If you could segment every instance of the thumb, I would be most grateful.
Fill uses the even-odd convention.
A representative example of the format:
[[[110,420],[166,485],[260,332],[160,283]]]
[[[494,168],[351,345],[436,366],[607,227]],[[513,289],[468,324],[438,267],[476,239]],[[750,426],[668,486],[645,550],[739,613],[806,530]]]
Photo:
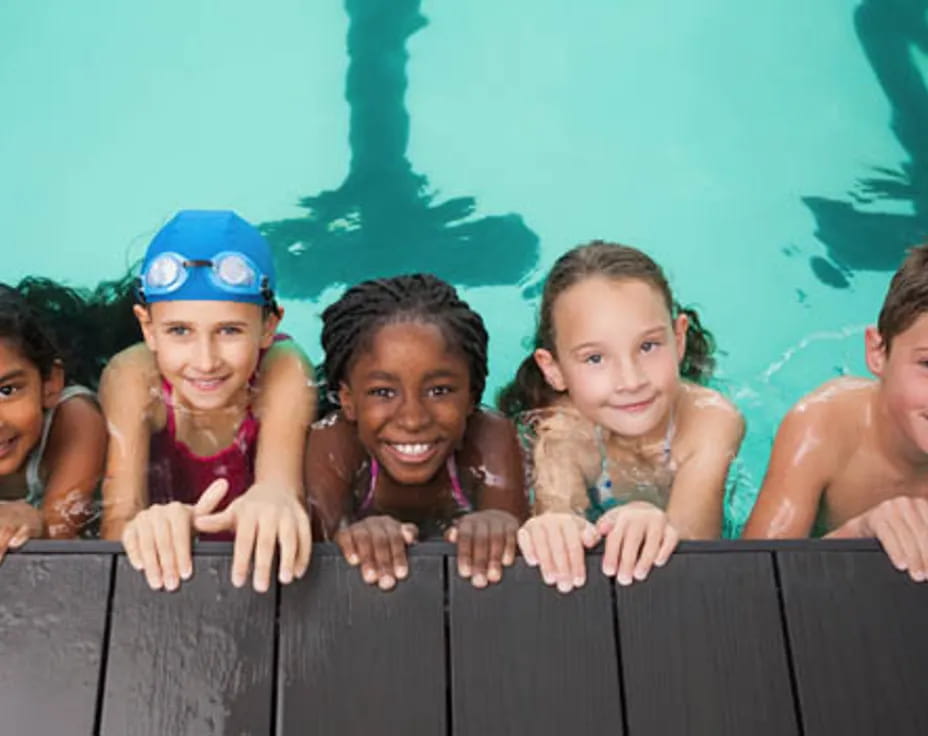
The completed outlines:
[[[410,523],[406,523],[401,525],[401,532],[407,545],[411,545],[417,540],[418,534],[418,529],[416,525]]]
[[[230,485],[226,479],[221,478],[214,481],[208,487],[201,495],[194,507],[194,517],[207,515],[212,513],[227,493]]]
[[[581,542],[587,549],[594,547],[599,541],[601,537],[601,533],[599,529],[588,522],[587,522],[581,531]]]
[[[456,524],[454,524],[447,529],[444,536],[446,541],[453,544],[456,543],[458,535],[458,528]]]

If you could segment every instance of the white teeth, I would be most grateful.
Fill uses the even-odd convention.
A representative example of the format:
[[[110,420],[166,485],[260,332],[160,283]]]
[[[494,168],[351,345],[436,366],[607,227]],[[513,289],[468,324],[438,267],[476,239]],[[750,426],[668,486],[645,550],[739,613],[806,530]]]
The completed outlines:
[[[415,456],[424,454],[429,451],[431,445],[424,443],[417,443],[415,444],[394,444],[393,446],[400,454]]]

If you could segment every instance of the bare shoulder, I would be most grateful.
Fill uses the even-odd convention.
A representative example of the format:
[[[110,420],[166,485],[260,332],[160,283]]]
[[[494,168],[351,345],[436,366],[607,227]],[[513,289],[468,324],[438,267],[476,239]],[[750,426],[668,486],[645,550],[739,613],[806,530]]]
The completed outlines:
[[[785,437],[814,435],[839,456],[856,446],[863,427],[867,422],[877,384],[874,380],[852,377],[842,377],[827,382],[800,399],[785,415],[778,434]]]
[[[683,381],[677,405],[676,423],[677,427],[677,442],[694,448],[707,442],[711,442],[715,445],[722,443],[728,446],[740,444],[745,432],[745,422],[741,413],[734,403],[714,389]]]
[[[515,436],[515,425],[510,419],[500,412],[486,407],[480,407],[474,411],[468,419],[465,437],[465,441],[488,441],[492,442]]]
[[[134,383],[157,384],[158,370],[154,355],[144,342],[140,342],[122,350],[111,358],[104,369],[101,379],[101,394],[106,389],[110,388],[115,380],[124,381],[128,380]]]
[[[154,355],[144,343],[137,343],[116,354],[108,363],[101,376],[99,394],[100,401],[104,414],[110,419],[116,416],[128,421],[138,417],[146,417],[155,428],[163,425],[165,413],[160,390],[160,375]]]
[[[311,424],[307,439],[308,446],[307,463],[311,460],[325,464],[337,463],[340,469],[354,465],[359,465],[364,460],[366,453],[358,437],[355,425],[344,417],[340,411],[335,411]]]

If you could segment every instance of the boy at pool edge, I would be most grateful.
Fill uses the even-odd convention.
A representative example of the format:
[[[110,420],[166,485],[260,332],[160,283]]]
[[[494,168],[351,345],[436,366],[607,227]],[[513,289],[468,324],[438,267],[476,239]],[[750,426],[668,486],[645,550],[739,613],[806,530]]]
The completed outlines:
[[[866,365],[876,378],[842,377],[827,382],[799,401],[787,414],[778,430],[761,492],[743,533],[745,538],[783,538],[824,535],[830,538],[877,537],[896,569],[907,572],[915,582],[928,579],[928,244],[912,249],[892,279],[876,325],[868,327],[865,334]]]

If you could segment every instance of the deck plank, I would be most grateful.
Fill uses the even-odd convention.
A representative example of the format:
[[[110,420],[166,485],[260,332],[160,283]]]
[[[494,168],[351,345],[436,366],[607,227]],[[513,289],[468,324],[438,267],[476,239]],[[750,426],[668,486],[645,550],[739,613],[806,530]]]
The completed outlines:
[[[617,608],[629,733],[638,736],[672,734],[784,736],[798,732],[772,559],[769,553],[675,554],[664,568],[654,570],[647,581],[626,587],[617,585]]]
[[[882,552],[777,552],[789,636],[806,736],[840,733],[844,735],[886,733],[896,736],[928,734],[928,584],[912,582],[907,575],[896,571]]]
[[[112,561],[111,555],[83,555],[9,554],[0,565],[0,727],[0,732],[25,736],[55,734],[89,734],[93,732],[101,667],[104,655],[104,640]]]
[[[455,557],[448,557],[453,733],[457,736],[479,736],[530,733],[534,736],[552,736],[569,733],[623,734],[612,597],[606,577],[593,573],[585,586],[565,596],[542,584],[538,570],[527,567],[521,559],[504,572],[503,582],[480,591],[455,573]],[[598,556],[587,558],[592,573],[600,565]]]
[[[260,595],[247,586],[237,590],[230,582],[231,559],[227,556],[198,555],[195,559],[195,576],[174,593],[149,590],[143,575],[132,569],[124,557],[119,557],[113,605],[101,733],[107,736],[145,736],[268,733],[272,723],[275,590]]]
[[[364,583],[357,568],[352,568],[338,555],[316,556],[305,579],[281,590],[279,677],[277,722],[279,734],[330,734],[340,736],[394,734],[433,736],[445,733],[446,714],[443,557],[439,556],[410,556],[410,576],[389,593]]]

